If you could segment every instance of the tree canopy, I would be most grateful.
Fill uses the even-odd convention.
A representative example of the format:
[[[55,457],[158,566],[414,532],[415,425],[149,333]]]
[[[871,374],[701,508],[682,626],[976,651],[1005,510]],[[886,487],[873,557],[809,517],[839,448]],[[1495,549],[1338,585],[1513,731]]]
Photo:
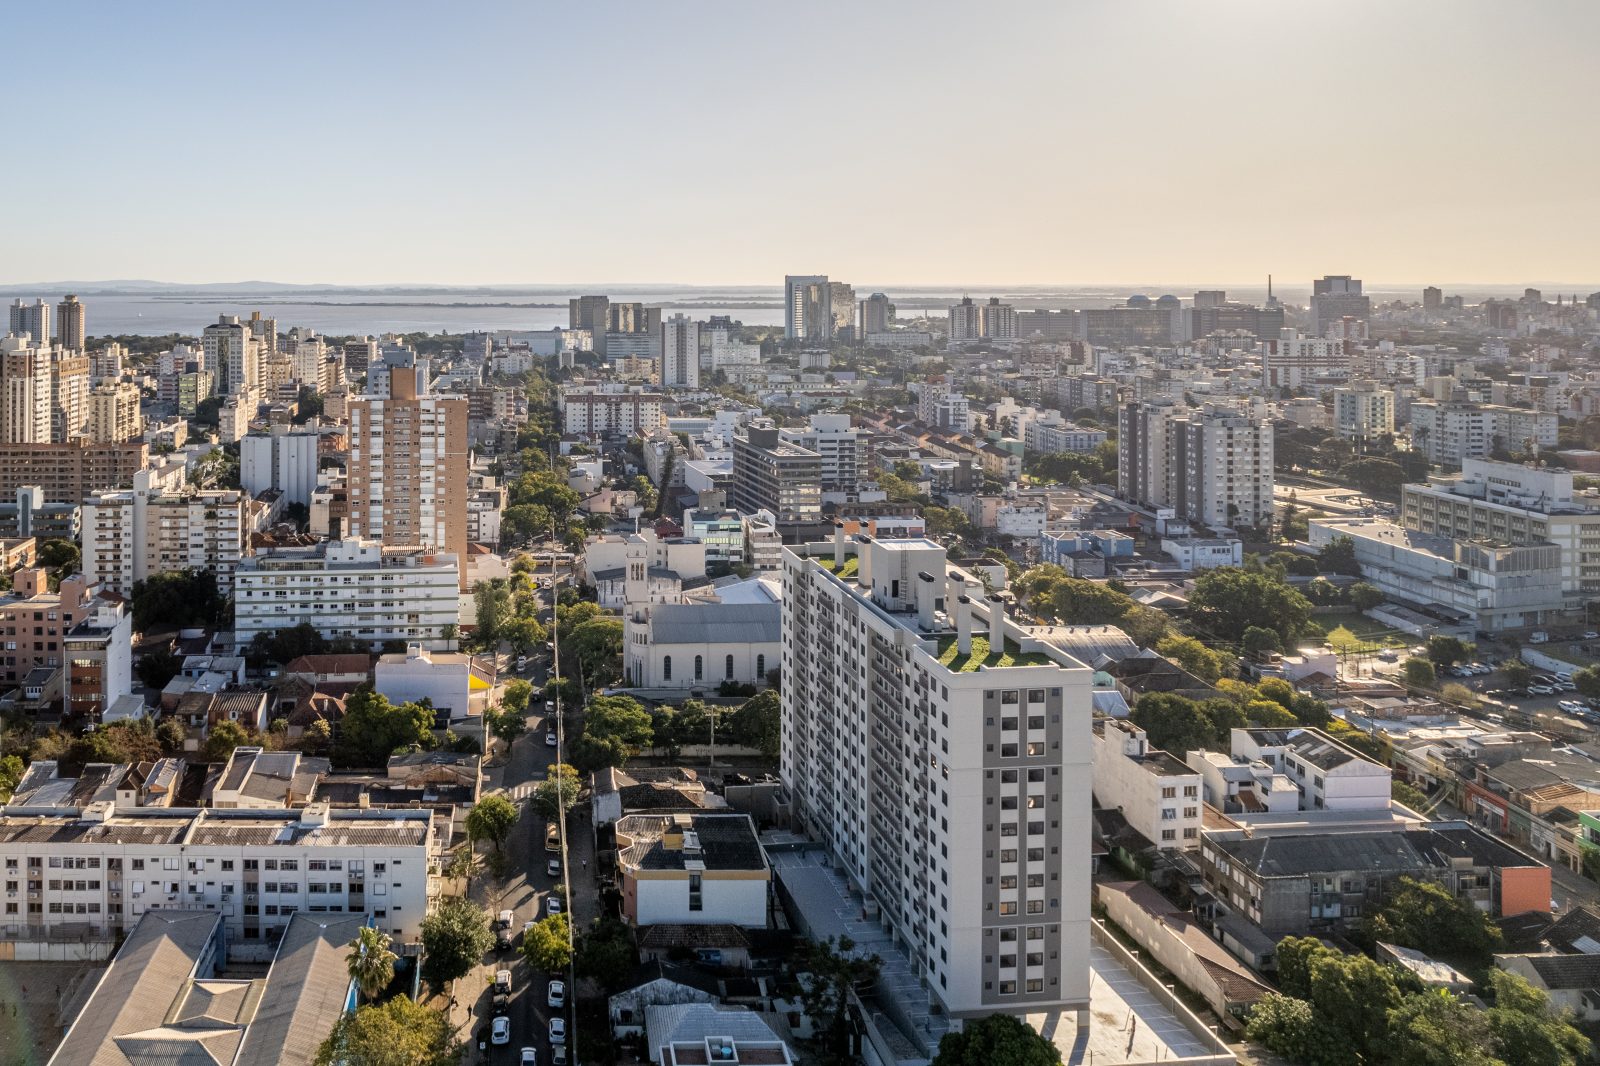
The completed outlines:
[[[494,794],[480,799],[468,813],[465,824],[469,838],[475,841],[489,840],[497,852],[501,850],[518,818],[518,808],[502,795]]]
[[[157,626],[180,627],[212,623],[225,603],[219,593],[215,575],[209,572],[189,569],[162,571],[134,583],[131,591],[131,609],[134,628],[142,632]]]
[[[315,1060],[316,1066],[454,1066],[459,1061],[461,1049],[454,1037],[447,1015],[427,1008],[402,995],[376,1006],[362,1005],[354,1013],[343,1015],[318,1050]]]
[[[452,896],[443,898],[434,911],[424,918],[421,925],[421,940],[423,948],[422,975],[435,989],[441,989],[447,984],[467,975],[495,942],[486,913],[467,899]]]
[[[1205,571],[1195,581],[1190,603],[1191,612],[1224,640],[1240,641],[1247,629],[1258,627],[1271,628],[1286,645],[1294,641],[1310,621],[1312,604],[1305,597],[1273,574],[1234,567],[1220,567]]]
[[[532,967],[541,972],[553,974],[565,971],[572,961],[572,948],[569,938],[569,918],[567,913],[563,912],[538,920],[523,936],[522,953]]]
[[[947,1033],[941,1040],[930,1066],[1055,1066],[1061,1062],[1060,1051],[1055,1045],[1013,1014],[993,1014],[975,1021],[968,1021],[960,1031]]]
[[[397,751],[416,746],[427,747],[431,741],[435,714],[431,709],[416,703],[391,704],[387,698],[364,685],[348,698],[344,717],[340,720],[340,736],[333,755],[334,762],[343,767],[373,767],[385,765],[389,757]]]

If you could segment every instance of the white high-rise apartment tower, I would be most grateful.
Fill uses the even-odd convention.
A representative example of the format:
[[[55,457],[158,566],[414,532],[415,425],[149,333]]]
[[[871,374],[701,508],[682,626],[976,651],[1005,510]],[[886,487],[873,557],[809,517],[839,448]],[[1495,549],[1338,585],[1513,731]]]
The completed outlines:
[[[204,367],[217,375],[218,392],[223,395],[235,396],[259,389],[261,377],[260,341],[246,325],[242,324],[237,316],[222,315],[216,323],[205,327],[202,333],[202,342],[205,359]]]
[[[860,303],[860,336],[864,338],[869,334],[885,333],[889,331],[894,320],[895,307],[884,293],[874,293]]]
[[[34,347],[45,348],[51,344],[53,338],[51,306],[39,298],[29,305],[19,298],[14,300],[9,309],[9,332],[20,336],[26,334],[31,336]]]
[[[949,343],[954,344],[981,339],[983,335],[981,308],[972,301],[970,297],[964,297],[960,302],[949,309]]]
[[[699,346],[700,324],[684,314],[674,314],[662,323],[662,359],[659,380],[664,387],[699,387]]]
[[[830,338],[833,319],[829,283],[827,276],[785,276],[785,339],[826,340]]]
[[[824,844],[861,896],[876,901],[879,921],[907,948],[926,989],[954,1017],[1086,1009],[1089,997],[1092,670],[1067,652],[1064,631],[1016,625],[976,576],[948,562],[944,548],[928,539],[846,539],[837,527],[834,545],[783,549],[781,774],[798,827]]]

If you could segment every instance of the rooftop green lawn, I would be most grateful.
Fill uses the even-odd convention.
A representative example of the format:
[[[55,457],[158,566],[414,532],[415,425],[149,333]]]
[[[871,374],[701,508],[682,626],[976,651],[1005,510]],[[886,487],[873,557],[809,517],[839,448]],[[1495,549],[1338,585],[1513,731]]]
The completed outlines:
[[[1022,652],[1014,642],[1007,641],[1002,651],[992,653],[988,637],[974,634],[971,641],[971,652],[964,655],[958,650],[958,639],[955,634],[939,637],[937,660],[953,672],[968,672],[977,670],[981,666],[992,668],[1050,665],[1054,662],[1049,656],[1036,652]]]
[[[839,578],[849,578],[855,576],[858,570],[859,561],[857,556],[849,556],[841,566],[837,568],[834,559],[830,556],[816,557],[812,557],[825,569],[836,574]]]

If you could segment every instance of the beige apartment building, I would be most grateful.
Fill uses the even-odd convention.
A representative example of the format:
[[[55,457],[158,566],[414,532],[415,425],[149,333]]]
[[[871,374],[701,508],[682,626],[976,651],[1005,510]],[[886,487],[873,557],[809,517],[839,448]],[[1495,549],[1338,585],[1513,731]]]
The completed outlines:
[[[96,443],[117,443],[141,439],[143,432],[143,424],[140,412],[140,390],[130,382],[97,387],[89,395],[88,424],[88,438]]]
[[[364,395],[351,401],[349,415],[349,508],[348,539],[375,539],[390,547],[427,546],[467,559],[468,442],[469,402],[465,397],[428,395],[425,373],[414,364],[390,368],[388,396]],[[465,588],[464,568],[460,580]]]

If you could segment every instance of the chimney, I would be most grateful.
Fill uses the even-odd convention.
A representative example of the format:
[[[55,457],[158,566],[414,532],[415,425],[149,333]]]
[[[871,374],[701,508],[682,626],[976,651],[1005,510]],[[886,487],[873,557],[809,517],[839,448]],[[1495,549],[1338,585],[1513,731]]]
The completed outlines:
[[[1005,592],[994,592],[990,598],[989,627],[989,636],[991,651],[1000,652],[1004,650]]]
[[[934,603],[937,597],[937,586],[933,576],[924,571],[917,574],[916,599],[919,627],[925,632],[931,632],[934,626]]]
[[[870,549],[873,543],[872,538],[865,534],[858,534],[856,538],[858,564],[856,580],[867,592],[870,598],[872,588],[871,571],[871,565],[872,553]]]
[[[946,604],[947,613],[953,617],[956,604],[965,591],[965,577],[957,571],[949,570],[947,574]]]
[[[960,595],[956,602],[956,624],[958,639],[958,651],[962,654],[969,654],[972,649],[972,621],[971,602],[966,595]]]
[[[836,573],[844,566],[844,526],[842,522],[836,521],[834,525],[833,542],[833,554]]]

